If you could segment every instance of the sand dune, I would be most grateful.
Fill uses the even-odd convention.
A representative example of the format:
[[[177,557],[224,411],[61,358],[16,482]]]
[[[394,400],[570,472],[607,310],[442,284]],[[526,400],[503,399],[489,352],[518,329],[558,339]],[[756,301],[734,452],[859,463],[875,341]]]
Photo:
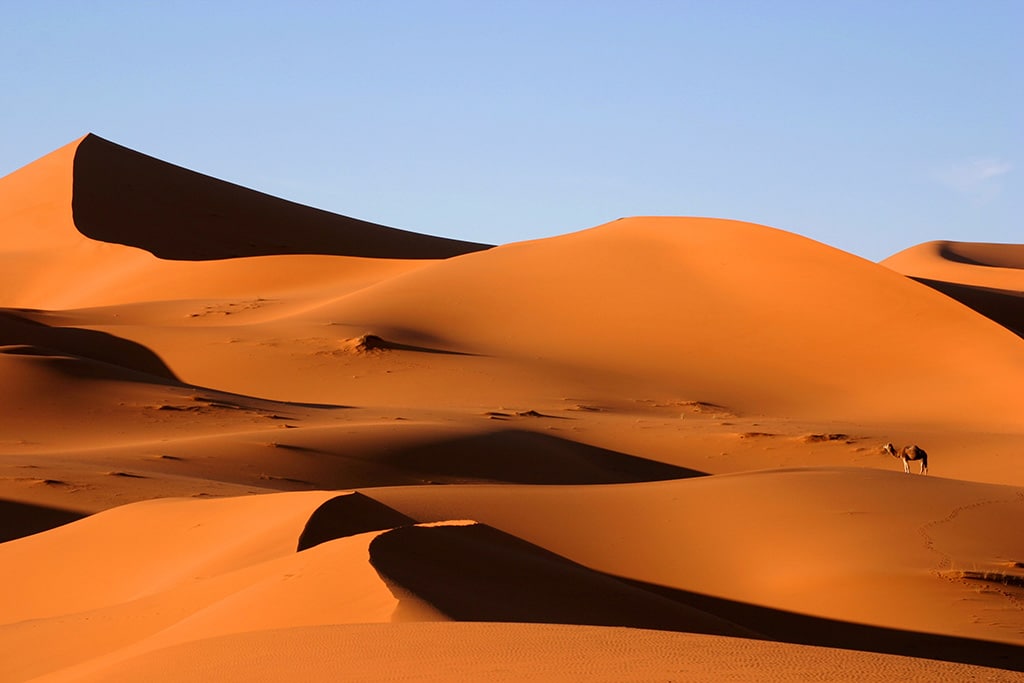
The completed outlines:
[[[279,254],[327,254],[381,258],[442,258],[487,248],[481,245],[394,229],[292,203],[169,164],[89,134],[4,178],[0,196],[5,213],[31,229],[18,236],[14,249],[70,245],[82,236],[97,241],[137,247],[167,260],[203,260]],[[186,225],[189,235],[183,240],[181,232]]]
[[[761,226],[719,220],[638,218],[616,222],[587,231],[530,243],[509,245],[476,255],[450,260],[376,285],[328,304],[322,312],[334,319],[354,320],[383,334],[444,341],[449,346],[476,353],[541,361],[549,372],[625,375],[632,387],[640,381],[679,396],[683,391],[743,411],[840,417],[898,415],[900,420],[992,419],[1002,411],[1009,422],[1015,420],[1015,408],[1005,413],[1024,367],[1019,341],[931,292],[877,266],[803,238]],[[947,362],[966,345],[979,351],[969,365]],[[927,348],[897,342],[901,338],[928,336]],[[468,291],[460,282],[481,283]],[[1014,380],[1002,385],[1008,371]]]
[[[424,487],[368,489],[361,494],[298,493],[213,500],[162,500],[121,507],[60,528],[0,546],[5,582],[21,587],[0,625],[5,661],[24,677],[49,672],[78,679],[173,647],[255,631],[352,623],[438,620],[601,625],[771,639],[786,643],[849,648],[1019,670],[1018,588],[982,575],[1017,576],[1012,559],[1024,554],[1020,540],[1000,527],[1024,522],[1024,502],[1017,489],[862,470],[792,470],[607,487]],[[444,520],[456,513],[472,513],[489,523]],[[695,523],[702,515],[715,520],[715,525]]]
[[[657,483],[565,489],[546,487],[493,489],[460,487],[373,490],[366,494],[418,520],[469,516],[591,568],[654,586],[695,594],[804,615],[885,628],[1020,643],[1018,627],[1005,628],[1004,616],[1016,610],[1014,599],[1001,595],[988,604],[978,595],[985,585],[964,580],[965,570],[1024,576],[1015,565],[1024,547],[1006,535],[1004,527],[1024,520],[1024,503],[1017,489],[867,470],[796,470],[767,471]],[[761,633],[773,627],[753,612],[744,626]],[[549,519],[585,521],[546,524]]]
[[[941,241],[932,241],[906,249],[882,261],[883,264],[905,274],[931,279],[1005,290],[1020,290],[1024,285],[1024,245]]]
[[[191,298],[247,295],[262,287],[303,287],[326,280],[373,279],[372,271],[391,272],[400,260],[399,267],[412,267],[417,262],[480,250],[487,246],[407,232],[313,209],[211,178],[138,153],[89,134],[0,180],[0,223],[10,226],[0,247],[0,261],[5,267],[2,281],[8,293],[4,305],[49,308],[159,300],[168,286],[175,295]],[[208,269],[194,261],[289,254],[345,256],[345,260],[317,258],[275,259],[253,268],[230,261]]]
[[[883,264],[928,286],[960,302],[1005,327],[1019,336],[1024,337],[1024,252],[1022,245],[952,242],[928,242],[903,251],[884,260]]]
[[[159,161],[90,134],[0,180],[0,541],[0,582],[9,590],[0,610],[0,680],[24,680],[457,679],[658,680],[690,676],[705,680],[1011,680],[1024,670],[1024,545],[1015,530],[1024,523],[1024,430],[1019,417],[1024,379],[1022,246],[936,242],[915,247],[876,264],[776,228],[719,219],[637,217],[551,238],[493,247],[394,229],[298,205]],[[927,448],[932,477],[910,476],[879,447],[887,441]]]

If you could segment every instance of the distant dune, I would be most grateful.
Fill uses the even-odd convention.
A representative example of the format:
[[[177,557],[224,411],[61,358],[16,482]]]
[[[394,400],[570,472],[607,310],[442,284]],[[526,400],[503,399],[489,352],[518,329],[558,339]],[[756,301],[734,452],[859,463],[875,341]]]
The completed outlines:
[[[1019,336],[1024,336],[1024,245],[956,242],[941,241],[923,244],[903,251],[884,260],[883,264],[941,292],[1000,324]]]
[[[1024,246],[927,242],[876,264],[780,229],[723,219],[636,216],[556,237],[491,247],[377,225],[288,202],[184,169],[88,135],[0,179],[0,542],[0,578],[8,596],[0,610],[0,679],[61,681],[302,680],[1019,680],[1024,663],[1024,434],[1020,398],[1024,379]],[[880,447],[887,442],[927,449],[930,476],[910,475]]]

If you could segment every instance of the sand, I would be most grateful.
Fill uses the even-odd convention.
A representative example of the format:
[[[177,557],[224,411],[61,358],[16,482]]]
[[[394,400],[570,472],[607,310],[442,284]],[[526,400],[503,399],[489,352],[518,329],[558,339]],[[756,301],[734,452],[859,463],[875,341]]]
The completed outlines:
[[[945,294],[1002,325],[1020,336],[1024,336],[1024,252],[1022,245],[936,241],[909,248],[884,260],[883,264]]]
[[[0,680],[676,680],[1018,680],[1024,665],[1024,477],[1020,387],[1024,385],[1024,246],[937,242],[916,246],[877,264],[782,230],[718,218],[632,217],[557,237],[492,247],[419,234],[302,206],[186,170],[89,134],[0,180],[0,513],[0,583]],[[929,476],[910,475],[880,448],[886,442],[920,445],[929,452]]]

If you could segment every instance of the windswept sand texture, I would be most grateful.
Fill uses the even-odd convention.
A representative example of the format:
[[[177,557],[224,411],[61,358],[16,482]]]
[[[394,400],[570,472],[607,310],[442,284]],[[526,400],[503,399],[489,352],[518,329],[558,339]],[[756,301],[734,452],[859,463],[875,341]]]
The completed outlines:
[[[876,264],[787,232],[735,221],[689,218],[629,218],[554,238],[491,247],[402,231],[305,207],[185,170],[89,135],[0,180],[0,570],[0,681],[285,680],[927,680],[1020,680],[1024,666],[1024,317],[1024,246],[928,242]],[[879,448],[887,441],[926,448],[931,476],[909,475]]]

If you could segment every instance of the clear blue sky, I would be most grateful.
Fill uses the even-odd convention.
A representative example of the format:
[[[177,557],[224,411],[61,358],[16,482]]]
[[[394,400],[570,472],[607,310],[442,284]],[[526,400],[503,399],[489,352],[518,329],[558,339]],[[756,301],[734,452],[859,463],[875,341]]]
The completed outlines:
[[[0,176],[90,131],[156,157],[295,201],[404,229],[497,244],[575,231],[627,215],[700,215],[742,219],[790,230],[874,260],[931,238],[1024,243],[1024,0],[841,0],[565,1],[435,0],[324,2],[0,2]]]

